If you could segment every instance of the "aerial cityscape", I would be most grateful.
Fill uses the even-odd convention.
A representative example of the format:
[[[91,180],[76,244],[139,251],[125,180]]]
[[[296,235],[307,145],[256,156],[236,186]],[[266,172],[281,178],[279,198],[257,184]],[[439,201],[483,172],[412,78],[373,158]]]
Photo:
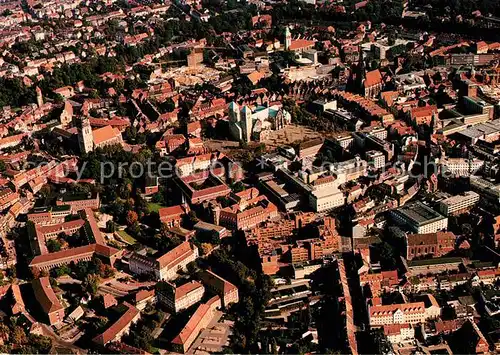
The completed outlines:
[[[43,354],[493,354],[500,353],[500,1],[489,0],[0,0],[0,353]]]

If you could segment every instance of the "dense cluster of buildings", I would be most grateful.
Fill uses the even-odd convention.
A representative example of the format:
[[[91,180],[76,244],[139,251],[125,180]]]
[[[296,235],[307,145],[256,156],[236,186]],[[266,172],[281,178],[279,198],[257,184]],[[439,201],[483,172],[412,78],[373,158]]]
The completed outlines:
[[[0,5],[0,268],[0,306],[9,314],[1,319],[13,329],[0,336],[6,352],[28,350],[12,343],[18,329],[51,337],[53,346],[64,344],[79,354],[81,350],[146,354],[154,350],[187,353],[225,352],[231,345],[239,352],[279,353],[336,351],[341,353],[488,352],[500,349],[500,332],[496,328],[500,314],[500,116],[500,45],[493,32],[485,41],[483,31],[500,27],[499,13],[475,1],[465,15],[436,4],[387,1],[382,6],[400,14],[400,28],[378,18],[380,1],[302,1],[299,8],[306,21],[273,24],[273,19],[289,18],[297,5],[286,1],[204,2],[197,0],[161,1],[1,0]],[[419,29],[430,18],[461,27],[455,34],[435,32],[439,26]],[[233,343],[253,332],[266,341]],[[317,334],[320,329],[335,333],[331,340]],[[13,324],[10,315],[24,315],[22,324]],[[375,11],[373,21],[353,21]],[[324,328],[323,309],[332,317]],[[344,16],[349,19],[336,29],[335,22]],[[271,330],[279,329],[283,336],[277,341]],[[153,162],[161,167],[152,172],[147,167]],[[297,340],[297,329],[308,329]]]

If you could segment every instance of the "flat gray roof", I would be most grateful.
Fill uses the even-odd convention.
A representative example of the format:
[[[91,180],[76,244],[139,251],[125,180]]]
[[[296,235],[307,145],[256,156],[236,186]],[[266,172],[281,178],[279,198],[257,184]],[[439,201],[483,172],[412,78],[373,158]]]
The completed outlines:
[[[419,225],[423,225],[431,223],[441,219],[446,218],[431,208],[427,206],[420,202],[415,202],[415,203],[408,205],[402,207],[394,211],[394,212],[399,214],[413,221]]]

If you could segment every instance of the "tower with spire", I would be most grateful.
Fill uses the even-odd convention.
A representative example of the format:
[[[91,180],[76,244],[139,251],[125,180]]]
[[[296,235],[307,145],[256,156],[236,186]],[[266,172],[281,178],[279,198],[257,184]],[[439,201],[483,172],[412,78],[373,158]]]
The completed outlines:
[[[288,26],[286,26],[285,31],[285,50],[290,50],[291,47],[292,37],[290,30]]]
[[[78,129],[78,138],[81,152],[86,154],[92,151],[94,147],[94,143],[92,130],[89,119],[86,117],[81,120],[81,125]]]

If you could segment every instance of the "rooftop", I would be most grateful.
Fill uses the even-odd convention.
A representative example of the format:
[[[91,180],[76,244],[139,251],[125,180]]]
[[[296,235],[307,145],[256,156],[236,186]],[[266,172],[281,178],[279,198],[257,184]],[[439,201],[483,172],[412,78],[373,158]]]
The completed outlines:
[[[401,207],[393,212],[403,216],[412,221],[420,226],[424,226],[424,225],[446,218],[426,205],[420,202],[414,202],[414,203]]]

